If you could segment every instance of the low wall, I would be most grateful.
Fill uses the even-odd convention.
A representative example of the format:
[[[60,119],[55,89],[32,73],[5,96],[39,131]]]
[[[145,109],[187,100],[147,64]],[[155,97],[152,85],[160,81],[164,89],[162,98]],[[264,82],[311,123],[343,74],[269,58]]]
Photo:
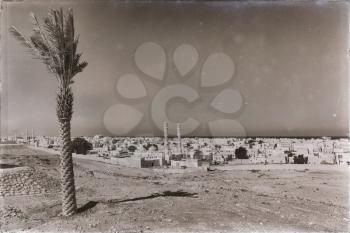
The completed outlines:
[[[41,147],[37,147],[29,145],[26,146],[29,148],[35,150],[39,150],[49,153],[57,155],[61,154],[60,153],[60,151],[58,151],[48,148]]]
[[[106,159],[102,157],[98,157],[97,155],[87,154],[87,155],[72,153],[73,158],[83,159],[97,161],[108,163],[114,163],[110,160],[112,159]]]
[[[126,157],[124,158],[111,158],[112,163],[127,167],[141,168],[141,159],[138,157]]]
[[[229,164],[222,166],[211,166],[214,168],[220,170],[301,170],[305,169],[314,170],[330,170],[345,171],[350,172],[350,166],[346,165],[324,165],[320,164],[316,165],[310,164],[266,164],[268,165],[260,164],[244,164],[242,165],[229,163]]]
[[[179,167],[183,166],[187,167],[196,168],[200,166],[200,161],[199,161],[196,159],[187,159],[186,160],[182,160],[178,161],[174,160],[169,161],[171,162],[171,167]]]
[[[208,165],[203,165],[205,166],[195,167],[197,168],[191,167],[187,167],[186,169],[174,167],[168,168],[158,167],[160,168],[153,168],[153,171],[160,174],[181,174],[185,173],[200,172],[200,171],[207,172]]]

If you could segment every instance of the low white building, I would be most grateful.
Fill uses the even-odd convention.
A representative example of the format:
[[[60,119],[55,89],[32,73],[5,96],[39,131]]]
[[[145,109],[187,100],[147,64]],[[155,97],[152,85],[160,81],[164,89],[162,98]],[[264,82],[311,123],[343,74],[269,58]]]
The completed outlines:
[[[197,159],[185,159],[181,160],[171,160],[171,167],[176,168],[196,168],[201,166],[201,161]]]

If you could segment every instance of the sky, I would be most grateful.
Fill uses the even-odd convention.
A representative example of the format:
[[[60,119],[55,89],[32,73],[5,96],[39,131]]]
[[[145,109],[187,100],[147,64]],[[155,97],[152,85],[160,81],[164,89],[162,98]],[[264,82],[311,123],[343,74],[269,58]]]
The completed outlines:
[[[121,136],[162,135],[163,122],[168,121],[170,134],[176,134],[176,122],[181,123],[182,134],[190,136],[349,136],[349,76],[347,54],[349,41],[348,34],[348,6],[344,3],[253,3],[231,2],[164,3],[119,3],[102,1],[64,1],[58,4],[53,1],[26,1],[19,3],[5,3],[2,25],[3,44],[2,61],[2,99],[1,114],[3,134],[21,134],[32,127],[37,135],[58,135],[58,126],[55,111],[56,80],[39,60],[33,59],[5,29],[13,25],[26,35],[31,33],[30,11],[42,19],[50,8],[73,8],[74,12],[76,32],[80,35],[79,51],[83,52],[83,57],[89,64],[85,70],[74,78],[73,90],[75,97],[72,130],[72,136],[103,134]]]

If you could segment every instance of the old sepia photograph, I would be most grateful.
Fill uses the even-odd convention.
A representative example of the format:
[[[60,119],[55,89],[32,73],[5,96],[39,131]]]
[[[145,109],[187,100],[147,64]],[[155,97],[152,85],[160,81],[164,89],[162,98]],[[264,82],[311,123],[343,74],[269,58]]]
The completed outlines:
[[[273,233],[350,232],[349,192],[350,150],[349,130],[350,102],[349,62],[350,50],[350,4],[344,0],[282,0],[272,1],[206,0],[188,1],[134,0],[0,0],[0,232],[85,233],[95,232],[118,233],[198,233],[269,232]]]

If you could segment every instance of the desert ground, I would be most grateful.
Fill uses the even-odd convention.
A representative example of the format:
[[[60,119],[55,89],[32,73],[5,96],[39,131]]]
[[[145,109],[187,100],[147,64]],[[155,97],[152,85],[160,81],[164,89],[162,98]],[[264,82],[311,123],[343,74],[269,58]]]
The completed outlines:
[[[187,169],[169,172],[170,169],[145,169],[129,168],[83,159],[74,159],[74,163],[78,208],[78,214],[68,218],[60,215],[59,159],[57,155],[16,145],[2,145],[0,149],[1,155],[1,163],[15,165],[20,167],[0,169],[1,194],[0,201],[1,205],[0,216],[2,232],[136,232],[341,232],[349,232],[349,200],[348,196],[349,182],[349,168],[331,165],[310,166],[306,165],[267,165],[253,166],[249,165],[212,167],[213,171],[200,170],[192,171]],[[6,187],[5,183],[11,172],[20,172],[26,171],[30,176],[35,177],[34,181],[19,177],[22,186],[16,185],[17,181],[13,179],[11,187]]]

